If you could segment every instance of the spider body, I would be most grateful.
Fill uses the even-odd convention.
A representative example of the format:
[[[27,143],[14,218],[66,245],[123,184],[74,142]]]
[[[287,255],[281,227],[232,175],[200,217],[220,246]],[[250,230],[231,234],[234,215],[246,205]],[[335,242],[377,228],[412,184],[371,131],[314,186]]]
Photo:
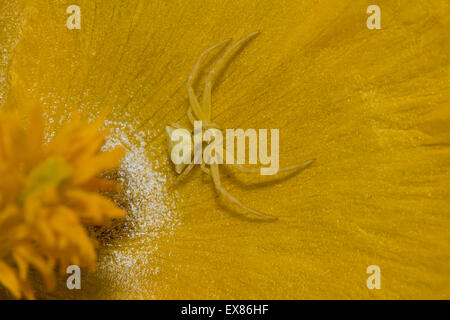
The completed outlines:
[[[195,93],[193,87],[193,81],[198,75],[201,63],[203,59],[207,54],[216,49],[225,47],[232,39],[227,39],[212,46],[200,54],[188,78],[187,87],[190,105],[187,112],[187,116],[194,127],[194,121],[202,121],[202,130],[213,128],[221,130],[219,126],[211,122],[211,92],[214,79],[218,72],[226,63],[236,50],[253,38],[261,32],[257,31],[246,36],[227,48],[207,75],[201,101],[199,99]],[[222,187],[219,172],[219,165],[214,162],[209,164],[208,169],[204,158],[200,163],[202,170],[211,176],[216,190],[222,196],[246,211],[265,219],[276,220],[276,217],[266,214],[248,207],[243,204]],[[190,158],[194,157],[194,161],[189,164],[175,164],[175,171],[179,175],[178,179],[185,177],[198,162],[196,158],[196,151],[191,149]],[[170,155],[176,143],[171,137],[175,129],[188,129],[174,123],[165,127],[169,138],[169,153]],[[305,169],[313,163],[314,159],[302,163],[279,169],[279,171],[288,171]],[[259,169],[249,169],[238,164],[235,164],[236,168],[245,173],[258,173]],[[186,145],[192,145],[193,137],[196,133],[189,131],[192,138],[178,142]]]

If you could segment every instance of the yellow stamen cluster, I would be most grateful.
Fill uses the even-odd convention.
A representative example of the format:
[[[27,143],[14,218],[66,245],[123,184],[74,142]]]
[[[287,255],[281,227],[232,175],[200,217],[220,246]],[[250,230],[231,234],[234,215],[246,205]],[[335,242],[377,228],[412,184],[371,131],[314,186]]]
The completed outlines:
[[[88,124],[81,122],[77,115],[47,143],[44,136],[44,120],[39,108],[33,107],[29,117],[21,118],[18,112],[0,113],[0,284],[7,288],[15,297],[34,298],[33,290],[28,278],[30,266],[40,272],[49,290],[55,286],[55,269],[58,265],[63,271],[71,263],[94,270],[96,261],[95,240],[89,237],[86,224],[105,225],[112,218],[124,217],[124,212],[115,203],[98,192],[118,190],[119,184],[99,175],[116,167],[122,155],[122,149],[118,148],[103,153],[100,148],[104,145],[106,132],[101,130],[103,118]]]

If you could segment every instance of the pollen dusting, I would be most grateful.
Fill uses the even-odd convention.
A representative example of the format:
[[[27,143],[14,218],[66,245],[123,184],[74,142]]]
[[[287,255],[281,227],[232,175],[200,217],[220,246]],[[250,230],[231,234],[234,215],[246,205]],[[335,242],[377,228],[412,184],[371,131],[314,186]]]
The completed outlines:
[[[145,140],[147,134],[143,131],[137,132],[135,128],[129,123],[106,121],[105,125],[112,128],[110,136],[103,149],[107,150],[121,145],[126,151],[118,172],[118,179],[123,185],[119,201],[126,207],[127,217],[122,221],[117,221],[120,225],[112,231],[105,230],[110,234],[102,235],[109,240],[100,251],[100,257],[101,275],[108,277],[108,283],[114,283],[132,295],[136,294],[135,287],[142,279],[142,271],[145,267],[147,276],[158,273],[159,269],[154,261],[159,259],[158,250],[158,243],[167,236],[172,234],[180,223],[179,217],[175,209],[175,194],[168,191],[166,177],[159,169],[158,162],[150,160],[152,155]],[[152,284],[149,284],[147,293],[138,293],[143,297],[151,295]]]

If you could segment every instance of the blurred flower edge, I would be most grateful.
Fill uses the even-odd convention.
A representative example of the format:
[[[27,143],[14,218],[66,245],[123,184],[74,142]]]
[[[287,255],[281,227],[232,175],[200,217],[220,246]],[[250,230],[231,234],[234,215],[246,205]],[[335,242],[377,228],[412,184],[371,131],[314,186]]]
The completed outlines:
[[[17,76],[14,75],[5,109],[0,115],[0,206],[0,282],[16,298],[34,298],[33,286],[28,280],[29,269],[34,267],[41,275],[48,290],[55,288],[55,270],[58,266],[63,273],[67,266],[73,264],[93,270],[96,263],[96,241],[88,234],[87,225],[107,225],[111,219],[124,217],[125,212],[102,193],[118,191],[121,184],[100,175],[117,167],[124,151],[119,147],[106,151],[101,151],[108,130],[102,130],[104,115],[89,123],[83,123],[77,114],[52,137],[46,139],[45,126],[42,108],[38,102],[25,98],[27,94]]]

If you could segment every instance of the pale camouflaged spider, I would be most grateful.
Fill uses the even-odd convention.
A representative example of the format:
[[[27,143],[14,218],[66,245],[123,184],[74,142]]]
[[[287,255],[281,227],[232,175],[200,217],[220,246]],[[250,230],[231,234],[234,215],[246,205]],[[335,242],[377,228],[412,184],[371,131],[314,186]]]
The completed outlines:
[[[207,49],[200,54],[187,81],[187,86],[190,105],[187,112],[187,116],[194,127],[194,121],[202,121],[204,129],[215,128],[220,130],[219,126],[211,122],[211,92],[214,79],[220,69],[223,68],[229,59],[237,49],[259,34],[260,32],[256,31],[241,39],[227,49],[218,60],[207,75],[201,103],[193,90],[193,81],[198,75],[202,59],[209,53],[215,49],[221,47],[225,48],[231,39],[225,40]],[[220,181],[219,168],[218,163],[211,163],[208,168],[204,160],[201,161],[201,169],[212,177],[216,190],[227,199],[250,213],[266,219],[276,220],[278,218],[247,207],[223,188]],[[178,179],[187,175],[195,165],[195,161],[188,164],[175,164],[175,171],[179,175]],[[172,141],[172,134],[175,129],[186,129],[178,124],[173,124],[166,126],[166,131],[169,137],[169,155],[171,153],[176,141]],[[302,163],[293,165],[279,169],[278,171],[289,171],[305,169],[316,160],[312,159]],[[250,169],[237,164],[233,164],[241,171],[247,173],[257,173],[260,169]],[[193,134],[190,130],[191,134],[191,140],[185,143],[192,143]]]

